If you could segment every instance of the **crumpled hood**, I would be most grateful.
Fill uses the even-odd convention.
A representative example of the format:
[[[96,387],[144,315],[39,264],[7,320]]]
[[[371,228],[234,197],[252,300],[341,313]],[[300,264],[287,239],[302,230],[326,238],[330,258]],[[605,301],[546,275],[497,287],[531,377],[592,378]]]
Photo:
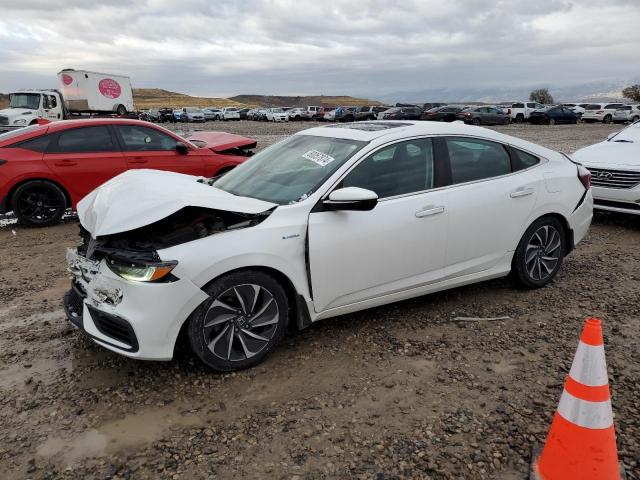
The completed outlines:
[[[178,173],[154,170],[129,170],[115,177],[93,191],[78,203],[77,210],[80,222],[85,229],[89,231],[94,238],[132,230],[158,221],[188,206],[208,208],[250,214],[257,214],[273,208],[276,204],[246,197],[236,196],[205,184],[197,182],[198,177]]]
[[[256,147],[257,141],[250,138],[224,132],[205,131],[201,132],[195,132],[188,137],[187,138],[189,141],[198,145],[201,143],[208,148],[217,153],[234,148],[243,147],[250,149]]]
[[[571,155],[574,160],[582,164],[586,167],[603,168],[620,166],[633,170],[640,170],[640,144],[636,143],[627,143],[604,141],[578,150]]]

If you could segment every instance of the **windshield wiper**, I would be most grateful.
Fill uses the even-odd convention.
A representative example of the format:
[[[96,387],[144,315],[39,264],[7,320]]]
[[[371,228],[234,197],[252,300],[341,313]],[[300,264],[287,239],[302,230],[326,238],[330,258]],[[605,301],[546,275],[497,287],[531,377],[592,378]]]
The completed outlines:
[[[624,139],[620,139],[618,140],[614,140],[615,143],[635,143],[631,140]]]

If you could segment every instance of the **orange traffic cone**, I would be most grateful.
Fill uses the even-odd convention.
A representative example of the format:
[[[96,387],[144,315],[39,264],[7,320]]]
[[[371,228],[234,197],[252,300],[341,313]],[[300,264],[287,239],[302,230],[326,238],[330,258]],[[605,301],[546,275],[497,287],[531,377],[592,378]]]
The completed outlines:
[[[566,380],[563,392],[544,447],[539,458],[533,462],[534,478],[542,480],[619,480],[625,476],[618,463],[616,444],[601,324],[600,320],[593,318],[587,318],[569,375]]]

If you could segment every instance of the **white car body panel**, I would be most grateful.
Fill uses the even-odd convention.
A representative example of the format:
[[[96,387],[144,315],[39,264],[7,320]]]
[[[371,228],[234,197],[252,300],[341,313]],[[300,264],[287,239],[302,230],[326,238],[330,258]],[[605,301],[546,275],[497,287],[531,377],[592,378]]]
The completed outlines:
[[[578,150],[571,156],[592,172],[592,186],[594,201],[594,208],[604,210],[640,215],[640,123],[634,123],[605,141]]]
[[[563,216],[573,233],[574,245],[585,236],[592,217],[592,198],[577,178],[577,167],[557,152],[487,129],[456,123],[398,121],[398,127],[374,131],[334,127],[316,127],[295,134],[365,141],[369,143],[330,175],[318,189],[297,203],[282,205],[230,194],[197,181],[196,177],[168,172],[130,171],[104,184],[78,204],[79,220],[94,238],[149,225],[189,205],[252,214],[273,210],[267,218],[252,227],[225,231],[156,251],[162,261],[178,261],[173,273],[179,281],[155,284],[128,281],[116,276],[102,260],[96,275],[85,287],[121,291],[123,300],[116,305],[105,305],[96,294],[89,293],[84,312],[88,318],[87,304],[131,322],[141,346],[136,353],[123,351],[88,322],[86,330],[102,345],[121,354],[139,358],[165,360],[171,358],[178,331],[194,309],[208,296],[200,289],[218,277],[233,270],[258,267],[276,271],[290,282],[301,305],[306,305],[310,322],[457,286],[506,275],[510,270],[513,253],[526,228],[537,218],[550,213]],[[340,179],[376,149],[402,140],[442,135],[465,136],[501,142],[532,153],[543,159],[538,165],[504,176],[381,199],[372,211],[311,211],[333,191]],[[522,189],[533,189],[529,194],[511,196]]]

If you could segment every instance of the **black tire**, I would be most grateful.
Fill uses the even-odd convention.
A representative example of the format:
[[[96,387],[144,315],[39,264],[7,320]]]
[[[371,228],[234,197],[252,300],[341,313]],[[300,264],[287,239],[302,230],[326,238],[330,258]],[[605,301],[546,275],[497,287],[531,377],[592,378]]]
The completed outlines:
[[[248,270],[226,274],[203,289],[211,296],[191,314],[187,331],[192,349],[202,362],[214,370],[222,372],[234,371],[252,367],[263,361],[274,349],[286,332],[288,322],[289,306],[285,290],[274,277],[259,271]],[[257,319],[262,319],[264,325],[250,326]],[[258,287],[257,295],[253,296],[256,291],[253,287]],[[252,303],[251,309],[244,306]],[[227,333],[231,334],[231,342]]]
[[[640,118],[639,116],[635,116],[631,118],[630,123],[633,123],[639,120]]]
[[[531,289],[543,287],[553,280],[560,268],[566,252],[566,238],[563,226],[557,218],[546,216],[538,219],[526,230],[516,249],[512,263],[512,273],[515,280],[520,286]],[[544,232],[548,232],[546,238]]]
[[[126,106],[119,104],[116,110],[116,113],[121,116],[126,115],[127,111],[125,107]]]
[[[511,122],[511,118],[509,117],[505,117],[503,121],[503,125],[509,125]]]
[[[67,208],[67,200],[65,195],[61,188],[51,182],[43,180],[29,181],[19,186],[12,195],[11,204],[14,212],[20,224],[30,227],[41,227],[50,226],[59,223]]]
[[[552,126],[556,124],[556,120],[552,118],[548,120],[548,125]]]
[[[612,118],[611,115],[606,115],[603,119],[603,123],[608,124],[610,124],[612,122]]]

